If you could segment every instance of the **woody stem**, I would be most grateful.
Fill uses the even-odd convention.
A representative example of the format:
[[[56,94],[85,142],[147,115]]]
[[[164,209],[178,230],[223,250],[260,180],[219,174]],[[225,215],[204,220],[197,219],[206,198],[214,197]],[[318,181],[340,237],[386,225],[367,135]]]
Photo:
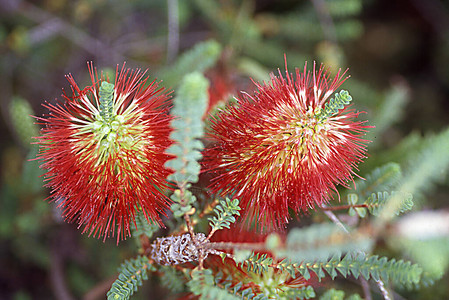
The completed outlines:
[[[366,208],[369,206],[366,204],[359,204],[355,205],[345,205],[329,207],[325,206],[321,207],[321,209],[327,211],[344,210],[352,208],[357,208],[362,207]]]

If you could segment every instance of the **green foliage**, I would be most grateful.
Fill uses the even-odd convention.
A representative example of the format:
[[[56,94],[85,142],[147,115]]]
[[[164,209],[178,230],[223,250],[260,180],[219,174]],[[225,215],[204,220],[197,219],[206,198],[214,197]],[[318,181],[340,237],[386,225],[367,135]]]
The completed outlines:
[[[193,270],[191,274],[192,278],[187,284],[187,287],[188,285],[190,291],[195,295],[201,295],[204,289],[208,287],[214,286],[214,278],[212,274],[212,271],[208,269],[204,269],[202,270]]]
[[[171,194],[171,198],[174,202],[171,206],[170,208],[176,218],[181,217],[189,212],[193,209],[193,205],[196,201],[196,197],[187,189],[191,186],[188,183],[185,188],[181,189],[176,189],[172,195]]]
[[[305,287],[299,288],[292,288],[286,289],[285,293],[280,293],[285,297],[283,298],[292,299],[311,299],[316,297],[315,291],[311,285]]]
[[[390,193],[386,192],[371,193],[373,194],[364,202],[368,205],[368,209],[372,215],[378,216],[385,205],[394,197],[398,202],[397,209],[395,212],[396,215],[412,209],[414,202],[413,204],[412,198],[413,200],[413,195],[409,193],[394,191]]]
[[[335,38],[340,41],[353,39],[361,35],[363,31],[363,27],[360,21],[353,17],[360,13],[362,4],[361,0],[336,0],[332,1],[323,1],[323,9],[333,20],[333,24],[323,28],[323,26],[317,26],[320,22],[320,17],[323,18],[323,12],[317,11],[315,7],[308,3],[296,11],[283,15],[281,19],[280,15],[277,20],[279,28],[279,34],[290,40],[299,39],[303,41],[316,42],[328,38]],[[326,33],[336,35],[332,37],[325,36]],[[300,28],[302,30],[294,30]]]
[[[273,258],[270,257],[266,254],[251,253],[249,257],[244,260],[240,262],[240,267],[243,267],[242,268],[246,266],[247,270],[258,274],[269,271],[268,270],[270,266],[271,267],[273,262]]]
[[[401,182],[402,174],[399,164],[393,163],[388,163],[375,169],[369,174],[366,176],[366,180],[357,180],[356,185],[357,189],[352,193],[347,193],[347,200],[349,205],[366,205],[368,208],[360,207],[349,208],[349,215],[358,215],[362,218],[366,216],[367,209],[372,214],[378,216],[379,212],[386,204],[392,196],[401,196],[401,201],[395,213],[398,214],[411,209],[413,205],[413,198],[412,194],[403,192],[392,191],[392,189],[397,188]],[[384,191],[380,192],[375,193],[375,191]]]
[[[162,274],[160,282],[174,293],[178,293],[183,292],[185,287],[184,283],[181,279],[182,274],[173,268],[171,267],[163,266],[161,267],[160,267]]]
[[[224,228],[229,228],[230,224],[235,222],[235,218],[234,215],[240,215],[239,210],[240,210],[239,203],[238,199],[231,200],[227,197],[226,200],[220,200],[220,204],[215,207],[214,212],[216,216],[208,218],[210,226],[211,226],[213,231],[220,230]]]
[[[319,117],[322,121],[337,114],[342,109],[352,101],[352,98],[346,90],[341,90],[340,93],[335,93],[334,98],[331,98],[325,105],[325,106],[324,110],[320,113]]]
[[[348,300],[362,300],[365,298],[363,298],[358,294],[353,294],[346,299]]]
[[[241,265],[246,265],[247,270],[257,273],[264,272],[270,268],[276,268],[282,271],[287,271],[294,279],[297,275],[297,272],[307,280],[311,278],[311,271],[315,274],[319,280],[329,275],[334,280],[339,274],[346,278],[351,275],[357,279],[361,276],[367,280],[371,279],[389,281],[393,283],[411,287],[420,281],[422,270],[418,265],[402,261],[397,261],[394,259],[389,260],[385,257],[380,258],[376,255],[368,256],[362,253],[355,254],[349,253],[344,256],[338,255],[333,256],[330,260],[316,260],[312,262],[304,261],[297,261],[292,263],[285,259],[278,263],[273,263],[272,259],[263,254],[253,254]]]
[[[171,112],[176,118],[171,124],[174,130],[169,137],[176,142],[166,151],[176,156],[176,158],[167,162],[166,166],[173,169],[175,173],[169,176],[169,180],[173,180],[181,186],[189,182],[197,182],[200,169],[200,165],[197,161],[202,157],[200,152],[203,148],[203,144],[197,139],[202,137],[204,132],[202,118],[207,107],[208,93],[207,95],[208,81],[201,73],[190,73],[184,77],[177,94],[173,101],[174,106]]]
[[[435,182],[441,181],[441,179],[445,177],[449,168],[449,155],[447,155],[447,149],[449,149],[449,128],[437,135],[427,138],[425,143],[421,147],[420,151],[409,159],[409,166],[405,171],[401,186],[399,188],[399,193],[397,194],[388,201],[381,213],[378,221],[377,226],[384,224],[395,216],[396,212],[400,209],[403,199],[401,196],[404,193],[420,193],[429,189],[433,184]]]
[[[145,256],[139,256],[135,259],[127,260],[123,263],[119,269],[120,273],[117,280],[113,283],[111,288],[107,294],[108,300],[115,300],[128,299],[137,291],[138,287],[142,285],[143,281],[149,279],[147,274],[148,270],[155,271],[155,269],[149,262],[148,258]]]
[[[99,108],[100,112],[100,116],[107,122],[109,122],[112,120],[113,108],[113,100],[114,88],[114,84],[109,83],[106,81],[102,81],[101,85],[99,89],[99,102],[100,106]]]
[[[22,146],[28,149],[31,147],[30,142],[31,144],[32,137],[36,137],[39,132],[38,126],[34,122],[31,116],[35,114],[30,104],[24,99],[20,97],[13,97],[9,105],[9,111],[11,123],[18,138]]]
[[[396,163],[388,163],[384,165],[376,168],[372,172],[367,175],[365,180],[357,180],[355,184],[357,189],[353,191],[361,198],[365,198],[367,197],[376,191],[390,191],[398,186],[402,178],[402,174],[400,165]]]
[[[427,277],[436,280],[440,279],[449,268],[449,237],[436,237],[422,240],[409,238],[396,238],[390,242],[394,249],[398,249],[405,253],[409,257],[419,264],[427,274]]]
[[[412,192],[427,190],[432,186],[432,183],[437,182],[444,178],[449,168],[449,157],[448,153],[449,145],[449,128],[447,128],[439,134],[427,138],[422,145],[422,147],[418,153],[410,158],[405,174],[408,174],[404,178],[403,190]]]
[[[43,185],[43,180],[42,175],[44,174],[44,170],[39,167],[40,162],[34,159],[37,155],[39,150],[37,145],[34,145],[29,148],[29,152],[27,155],[26,160],[23,165],[22,174],[21,178],[23,186],[27,186],[27,191],[23,192],[34,193],[38,193],[44,190]]]
[[[344,291],[334,289],[334,288],[327,290],[320,298],[320,300],[343,300],[345,295]]]
[[[280,249],[275,252],[278,257],[286,257],[296,261],[308,261],[317,259],[322,260],[326,259],[337,254],[354,251],[368,251],[372,248],[373,242],[368,236],[361,235],[356,233],[349,235],[344,232],[333,223],[322,223],[303,228],[294,228],[288,234],[284,249]]]
[[[381,139],[375,139],[385,133],[393,125],[399,122],[403,117],[404,111],[409,99],[409,88],[405,83],[400,82],[395,84],[386,92],[385,96],[381,97],[383,100],[379,105],[378,109],[370,117],[370,124],[374,124],[376,126],[370,129],[365,138],[374,142],[374,143],[370,145],[370,149],[381,145]]]
[[[155,232],[159,230],[159,226],[156,224],[152,223],[152,221],[147,219],[144,214],[142,210],[138,210],[135,215],[135,223],[133,227],[132,225],[132,236],[137,237],[142,236],[140,235],[145,235],[149,238],[151,238]]]
[[[343,300],[345,295],[345,292],[341,290],[337,290],[333,288],[332,288],[328,290],[318,299],[323,300]],[[363,299],[360,295],[356,294],[354,294],[346,298],[348,300],[363,300]]]
[[[268,286],[271,283],[275,285],[275,291],[271,288],[263,283],[262,282],[264,293],[259,293],[255,294],[252,288],[248,287],[244,288],[243,286],[243,282],[241,281],[236,284],[233,280],[231,274],[227,278],[223,278],[223,273],[219,272],[215,277],[216,284],[221,286],[225,289],[231,294],[235,295],[241,299],[253,299],[257,300],[268,299],[272,299],[274,295],[279,299],[309,299],[315,297],[315,292],[312,286],[300,287],[296,287],[292,288],[287,286],[282,286],[282,288],[279,288],[276,283],[273,282],[272,278],[268,279]],[[275,292],[275,294],[270,296],[270,295],[267,296],[266,292]]]
[[[212,275],[212,271],[208,269],[204,269],[202,270],[193,270],[191,274],[192,278],[187,284],[191,292],[195,295],[200,296],[200,299],[238,299],[237,297],[229,293],[225,290],[218,288],[215,284],[214,276]]]
[[[203,72],[214,65],[218,59],[222,51],[221,46],[219,43],[213,40],[210,40],[198,43],[193,48],[181,55],[174,65],[162,72],[161,77],[164,81],[166,86],[173,87],[178,86],[183,77],[188,74],[194,72],[202,73]]]

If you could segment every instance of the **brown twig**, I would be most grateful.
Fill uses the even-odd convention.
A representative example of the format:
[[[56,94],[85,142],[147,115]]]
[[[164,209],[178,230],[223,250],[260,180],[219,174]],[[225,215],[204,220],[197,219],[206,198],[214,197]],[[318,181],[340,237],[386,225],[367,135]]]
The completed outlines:
[[[244,243],[224,242],[211,242],[205,245],[205,247],[213,249],[230,250],[244,250],[261,251],[266,250],[265,243]]]
[[[344,210],[352,208],[359,208],[361,207],[366,208],[369,206],[366,204],[358,204],[356,205],[350,205],[332,206],[333,207],[323,206],[322,208],[323,210],[328,211]]]

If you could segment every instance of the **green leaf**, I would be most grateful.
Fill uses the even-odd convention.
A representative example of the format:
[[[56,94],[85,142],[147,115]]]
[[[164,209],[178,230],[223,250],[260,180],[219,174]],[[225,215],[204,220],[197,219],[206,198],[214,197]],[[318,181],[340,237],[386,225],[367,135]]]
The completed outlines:
[[[322,120],[323,120],[327,119],[337,114],[342,109],[352,101],[352,98],[346,90],[341,90],[340,93],[335,93],[334,98],[331,98],[325,105],[325,107],[318,117]]]
[[[208,269],[198,270],[196,269],[191,272],[192,278],[187,284],[191,292],[195,295],[200,296],[200,299],[230,299],[234,300],[239,299],[225,290],[216,287],[215,284],[214,276],[212,275],[212,271]]]
[[[109,83],[106,81],[102,81],[102,82],[99,89],[99,104],[100,115],[106,122],[110,122],[112,120],[113,108],[113,104],[114,84]]]
[[[185,75],[194,72],[198,72],[200,73],[213,66],[219,58],[222,49],[220,44],[213,40],[201,42],[196,44],[193,48],[181,55],[177,61],[163,72],[159,78],[163,78],[166,86],[174,87],[179,85],[178,84]]]
[[[235,218],[234,215],[240,215],[239,210],[241,209],[239,206],[239,200],[237,199],[231,200],[227,197],[226,200],[220,200],[220,204],[219,204],[214,208],[214,212],[216,216],[208,218],[209,224],[212,228],[213,231],[219,230],[225,228],[229,228],[230,224],[235,222]]]
[[[29,103],[24,98],[18,97],[13,97],[9,105],[9,111],[11,123],[18,138],[21,143],[25,148],[30,149],[32,140],[32,137],[38,136],[39,132],[39,128],[34,122],[32,115],[34,115],[33,109]]]
[[[160,269],[162,273],[161,280],[160,279],[161,284],[165,286],[170,289],[173,293],[179,293],[183,291],[184,289],[184,283],[182,279],[182,273],[171,267],[165,266],[160,267]]]
[[[332,288],[328,290],[318,299],[323,300],[343,300],[345,295],[344,291],[333,289],[335,288]]]
[[[277,257],[285,257],[297,262],[319,260],[324,260],[335,255],[339,255],[342,253],[354,251],[369,251],[373,245],[373,241],[368,236],[357,234],[349,235],[344,232],[333,223],[324,223],[322,224],[316,224],[308,227],[292,229],[288,234],[284,249],[281,249],[275,252]]]
[[[396,207],[394,213],[398,215],[408,210],[411,210],[414,204],[413,201],[413,195],[409,193],[394,191],[390,193],[386,192],[382,192],[374,193],[369,197],[365,203],[368,205],[368,209],[370,213],[376,216],[379,216],[384,206],[386,206],[392,198],[396,203]]]
[[[148,279],[147,270],[154,271],[156,270],[149,262],[148,258],[145,256],[139,256],[135,259],[127,260],[123,263],[119,269],[119,274],[118,278],[112,285],[111,289],[108,291],[107,296],[109,300],[125,300],[130,298],[133,293],[137,291],[138,287],[142,285],[143,281]]]
[[[388,163],[375,169],[367,175],[365,180],[357,180],[355,184],[357,188],[355,192],[359,199],[365,199],[373,193],[377,191],[386,191],[390,192],[392,189],[396,189],[400,183],[402,178],[402,174],[400,165],[396,163]],[[357,202],[349,204],[358,204]]]
[[[135,215],[135,224],[133,224],[132,229],[132,236],[137,238],[142,235],[146,235],[149,238],[151,238],[155,232],[159,230],[159,226],[151,221],[151,219],[147,219],[147,218],[143,212],[144,211],[138,210]]]
[[[207,90],[209,85],[207,79],[200,73],[190,73],[185,76],[182,81],[176,96],[173,101],[174,106],[170,113],[176,118],[170,123],[174,130],[169,137],[176,143],[167,149],[167,153],[173,154],[176,158],[167,162],[166,166],[176,171],[167,178],[177,183],[180,187],[189,182],[197,182],[200,170],[200,166],[197,161],[202,158],[200,151],[204,148],[203,143],[197,139],[202,137],[204,133],[202,117],[206,111],[208,95]]]
[[[172,211],[175,217],[181,217],[188,212],[193,209],[193,205],[196,201],[196,197],[187,189],[191,186],[190,185],[186,185],[184,189],[176,189],[170,198],[174,201],[170,208]]]

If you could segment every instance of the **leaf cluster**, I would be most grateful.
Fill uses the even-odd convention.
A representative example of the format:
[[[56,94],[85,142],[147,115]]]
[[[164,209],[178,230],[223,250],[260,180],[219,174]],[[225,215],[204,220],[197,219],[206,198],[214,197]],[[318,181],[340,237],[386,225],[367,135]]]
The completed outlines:
[[[146,237],[151,238],[155,232],[159,230],[159,226],[158,225],[153,223],[148,219],[147,218],[141,210],[137,210],[135,214],[135,223],[133,227],[132,225],[132,236],[137,237],[143,235],[148,236]]]
[[[224,228],[229,228],[230,224],[236,221],[234,215],[240,215],[239,210],[241,209],[239,206],[239,200],[237,199],[231,200],[227,197],[226,200],[220,200],[220,204],[215,207],[214,212],[216,216],[208,218],[210,226],[211,226],[213,231],[220,230]]]
[[[349,253],[344,256],[338,255],[333,256],[331,259],[322,261],[319,260],[312,262],[305,261],[292,263],[289,260],[285,259],[278,263],[273,263],[273,259],[264,254],[253,253],[241,266],[245,265],[248,271],[259,273],[268,270],[268,268],[274,268],[287,272],[294,278],[299,274],[307,280],[311,279],[311,271],[320,280],[328,275],[334,280],[339,274],[345,278],[352,276],[357,279],[361,276],[365,279],[391,281],[392,283],[411,287],[415,284],[419,283],[422,273],[422,269],[417,265],[402,260],[398,261],[394,259],[389,260],[385,257],[380,257],[376,255],[368,256],[362,253]]]
[[[154,271],[155,269],[149,262],[148,258],[145,256],[138,256],[137,258],[125,261],[119,269],[119,276],[117,280],[113,283],[111,288],[107,294],[108,300],[128,299],[137,291],[138,287],[142,285],[143,280],[147,280],[148,278],[147,270]]]
[[[273,250],[277,257],[287,257],[295,261],[308,261],[318,259],[323,260],[342,253],[358,251],[370,251],[373,245],[373,240],[368,236],[357,233],[348,234],[332,223],[324,223],[320,224],[316,224],[303,228],[295,228],[290,231],[287,237],[284,248]]]
[[[197,43],[194,47],[184,53],[178,58],[174,64],[162,71],[161,76],[164,80],[166,86],[170,86],[174,87],[177,86],[184,76],[190,73],[195,72],[202,73],[216,63],[221,53],[222,49],[221,45],[216,40],[209,40]]]
[[[186,75],[182,81],[177,94],[173,101],[174,106],[171,112],[176,118],[170,123],[174,130],[169,136],[175,143],[167,149],[168,154],[173,154],[176,158],[167,162],[166,166],[174,170],[174,174],[171,174],[168,179],[178,183],[181,186],[189,182],[197,182],[200,168],[198,161],[202,156],[200,152],[204,146],[198,139],[202,137],[204,132],[202,119],[201,119],[207,107],[207,102],[208,96],[207,91],[209,83],[201,73],[195,72]]]
[[[101,117],[107,122],[111,121],[113,110],[113,102],[114,84],[109,83],[106,81],[102,81],[99,90],[99,102],[100,106],[99,108]]]
[[[200,299],[238,299],[237,297],[227,292],[227,291],[216,286],[214,278],[210,269],[205,269],[201,270],[193,270],[191,274],[192,278],[187,284],[191,292],[195,295],[200,296]]]
[[[176,189],[172,195],[171,194],[171,198],[174,202],[171,206],[170,208],[176,218],[179,218],[192,211],[194,207],[193,206],[196,201],[196,196],[189,190],[190,184],[186,184],[185,188],[180,189]]]
[[[352,101],[352,97],[350,96],[348,91],[344,90],[341,90],[340,93],[335,93],[334,98],[331,98],[325,105],[325,106],[324,110],[320,113],[319,118],[322,120],[324,120],[335,115]]]

